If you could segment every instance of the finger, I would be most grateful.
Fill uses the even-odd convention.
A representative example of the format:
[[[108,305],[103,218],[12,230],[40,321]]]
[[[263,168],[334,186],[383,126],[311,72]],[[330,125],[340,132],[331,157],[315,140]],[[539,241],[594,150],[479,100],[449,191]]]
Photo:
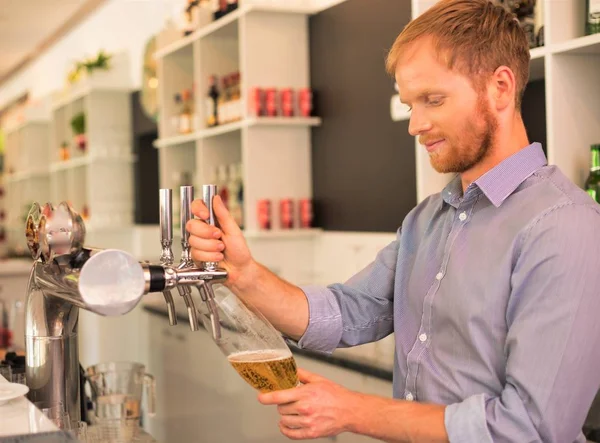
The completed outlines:
[[[279,424],[279,428],[282,434],[289,438],[293,440],[299,440],[312,438],[309,435],[309,430],[303,428],[299,429],[292,429],[287,427],[280,423]]]
[[[191,256],[193,261],[198,262],[220,262],[224,260],[224,256],[223,253],[213,252],[206,252],[201,250],[195,249],[191,249]]]
[[[193,201],[191,206],[191,210],[194,215],[202,220],[204,220],[208,219],[209,215],[209,213],[208,209],[204,203],[205,202],[201,199],[197,199]]]
[[[268,393],[262,393],[258,395],[259,402],[265,405],[277,405],[295,402],[299,399],[298,389],[292,388],[293,389],[281,390],[277,391]]]
[[[221,252],[225,249],[225,245],[221,240],[213,239],[206,239],[192,235],[189,238],[189,243],[191,248],[206,252]]]
[[[296,402],[292,403],[282,404],[277,406],[277,410],[280,415],[299,415],[299,410],[298,412],[297,406],[298,402]]]
[[[327,379],[319,375],[313,373],[301,368],[298,368],[297,371],[298,378],[300,382],[304,384],[314,382],[322,381],[326,381]]]
[[[210,238],[219,238],[222,236],[222,232],[216,227],[209,225],[204,222],[200,220],[195,220],[193,219],[188,221],[186,225],[186,229],[191,235],[207,239]]]
[[[219,225],[223,232],[229,234],[233,234],[240,233],[241,231],[234,219],[230,213],[225,206],[220,196],[216,195],[213,200],[213,209],[216,217],[218,221]]]
[[[298,429],[308,427],[308,420],[306,417],[298,415],[285,415],[280,417],[280,424],[288,428],[293,429]]]

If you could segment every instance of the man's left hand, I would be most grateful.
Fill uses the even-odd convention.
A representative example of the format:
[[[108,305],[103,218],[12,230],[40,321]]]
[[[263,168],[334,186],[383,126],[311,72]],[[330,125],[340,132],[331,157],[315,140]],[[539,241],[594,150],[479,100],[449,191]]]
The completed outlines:
[[[359,394],[346,389],[328,379],[299,368],[298,377],[303,384],[299,387],[285,390],[259,394],[258,398],[259,402],[265,405],[277,405],[278,411],[281,416],[279,427],[282,433],[290,439],[310,439],[334,436],[349,430],[359,405]]]

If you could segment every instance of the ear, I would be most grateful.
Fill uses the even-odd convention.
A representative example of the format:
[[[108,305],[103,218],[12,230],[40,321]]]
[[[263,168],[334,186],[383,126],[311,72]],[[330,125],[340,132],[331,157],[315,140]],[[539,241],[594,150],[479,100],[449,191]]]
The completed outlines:
[[[502,111],[515,103],[516,85],[516,80],[513,72],[508,66],[499,66],[492,76],[490,84],[490,94],[497,111]]]

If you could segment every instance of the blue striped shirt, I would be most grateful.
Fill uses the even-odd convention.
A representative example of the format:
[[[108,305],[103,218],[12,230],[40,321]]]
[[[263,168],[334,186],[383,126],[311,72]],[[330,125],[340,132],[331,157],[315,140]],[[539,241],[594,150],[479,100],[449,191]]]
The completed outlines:
[[[374,262],[343,284],[303,288],[309,303],[310,323],[298,346],[323,352],[374,341],[395,332],[394,397],[446,405],[445,424],[451,442],[585,442],[581,428],[600,382],[600,206],[552,165],[548,166],[541,145],[535,142],[497,165],[462,191],[459,175],[440,193],[430,196],[407,215],[398,231],[396,240],[379,252]]]

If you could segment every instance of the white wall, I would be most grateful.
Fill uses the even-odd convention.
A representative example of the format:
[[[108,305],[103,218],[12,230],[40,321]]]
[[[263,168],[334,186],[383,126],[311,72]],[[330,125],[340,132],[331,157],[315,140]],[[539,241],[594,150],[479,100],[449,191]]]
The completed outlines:
[[[43,97],[54,91],[63,87],[66,81],[66,74],[76,60],[95,55],[98,50],[103,49],[109,52],[125,52],[129,54],[132,85],[137,89],[141,82],[141,67],[144,48],[148,40],[160,30],[166,18],[173,13],[182,10],[186,2],[185,0],[110,0],[45,52],[41,56],[0,86],[0,107],[16,97],[28,91],[32,97]]]

